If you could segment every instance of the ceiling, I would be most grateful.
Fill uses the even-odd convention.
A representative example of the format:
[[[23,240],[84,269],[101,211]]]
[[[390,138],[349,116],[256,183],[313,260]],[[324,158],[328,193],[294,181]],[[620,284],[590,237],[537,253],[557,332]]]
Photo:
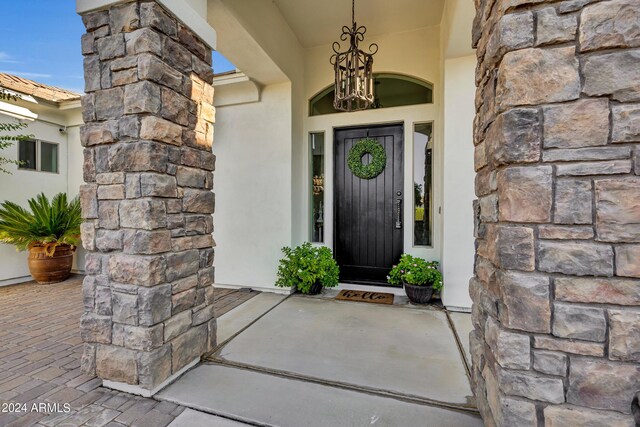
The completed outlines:
[[[302,45],[306,48],[329,44],[338,39],[340,35],[342,26],[351,24],[351,0],[273,0],[277,6]],[[355,8],[356,22],[367,27],[368,36],[409,30],[429,26],[438,25],[441,20],[444,0],[356,0]]]

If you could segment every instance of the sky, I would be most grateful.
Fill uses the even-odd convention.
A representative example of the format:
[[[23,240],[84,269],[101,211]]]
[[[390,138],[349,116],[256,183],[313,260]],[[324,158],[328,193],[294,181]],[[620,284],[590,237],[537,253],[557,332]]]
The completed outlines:
[[[2,23],[0,27],[0,72],[17,75],[32,80],[82,93],[84,85],[83,78],[83,61],[80,45],[80,38],[85,31],[80,16],[75,13],[75,0],[0,0],[2,9]],[[235,67],[220,54],[213,52],[214,71],[218,73],[235,69]]]

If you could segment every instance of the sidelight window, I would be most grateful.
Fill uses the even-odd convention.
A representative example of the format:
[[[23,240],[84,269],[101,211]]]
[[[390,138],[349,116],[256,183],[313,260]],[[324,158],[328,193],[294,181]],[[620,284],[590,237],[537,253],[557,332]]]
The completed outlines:
[[[311,242],[324,243],[324,197],[325,175],[325,165],[324,150],[325,144],[323,131],[316,133],[310,133],[309,137],[310,151],[310,157],[311,213]]]
[[[413,205],[414,217],[414,246],[432,246],[433,184],[433,123],[420,123],[414,125],[413,143],[414,145],[413,174],[414,182],[414,201]]]

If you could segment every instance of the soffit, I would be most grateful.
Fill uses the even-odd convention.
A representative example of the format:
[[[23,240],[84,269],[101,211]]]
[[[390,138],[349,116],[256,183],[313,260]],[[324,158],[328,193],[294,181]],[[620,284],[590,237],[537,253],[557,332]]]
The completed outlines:
[[[351,0],[273,0],[279,9],[300,42],[305,48],[329,44],[338,39],[342,26],[351,24]],[[442,17],[444,0],[356,0],[356,23],[367,26],[367,35],[377,35],[410,30],[423,27],[439,25]]]

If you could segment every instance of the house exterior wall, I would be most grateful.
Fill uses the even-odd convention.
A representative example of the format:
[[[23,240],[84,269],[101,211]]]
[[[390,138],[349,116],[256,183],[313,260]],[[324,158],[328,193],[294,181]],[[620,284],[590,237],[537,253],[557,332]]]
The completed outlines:
[[[68,197],[75,197],[79,195],[80,188],[83,183],[83,165],[84,161],[82,145],[80,141],[80,128],[82,121],[81,112],[79,109],[73,113],[73,122],[75,125],[67,128],[68,147],[67,190]],[[85,268],[85,262],[86,250],[80,245],[75,251],[73,271],[84,272]]]
[[[451,215],[441,214],[435,209],[434,246],[430,249],[413,247],[411,227],[405,226],[406,251],[427,258],[441,261],[448,277],[444,298],[447,306],[468,308],[467,283],[462,279],[468,260],[460,254],[465,245],[470,252],[471,242],[465,234],[464,217],[460,214],[454,221],[453,216],[466,210],[465,198],[461,197],[459,184],[450,191],[446,190],[445,174],[453,175],[455,182],[471,181],[463,176],[462,157],[469,152],[460,149],[465,143],[461,135],[449,138],[449,133],[464,129],[458,105],[463,105],[459,97],[463,63],[449,67],[453,72],[444,78],[440,27],[432,27],[375,37],[366,40],[380,44],[381,48],[376,57],[376,70],[411,75],[433,83],[437,101],[432,106],[414,106],[348,114],[308,117],[308,99],[332,82],[332,68],[328,61],[331,51],[330,45],[301,50],[304,63],[295,56],[273,58],[297,83],[270,84],[263,87],[260,102],[221,107],[218,120],[225,124],[217,132],[215,150],[224,157],[233,158],[233,163],[224,162],[217,180],[223,186],[217,198],[224,201],[216,214],[216,221],[221,231],[217,236],[218,275],[217,280],[220,285],[249,286],[274,290],[275,273],[281,246],[301,243],[309,238],[308,132],[322,130],[326,132],[327,160],[332,159],[333,127],[399,121],[405,121],[406,166],[412,164],[412,126],[415,122],[432,121],[436,123],[435,135],[437,148],[435,178],[438,190],[438,205]],[[83,160],[77,128],[69,128],[67,138],[74,138],[67,155],[69,164],[67,189],[71,196],[76,195],[82,179],[80,165]],[[270,53],[285,39],[291,49],[296,49],[289,28],[278,31],[252,33]],[[245,201],[231,196],[236,190],[247,194],[246,200],[261,200],[260,211],[244,208]],[[268,167],[253,153],[267,147],[274,150],[264,154],[277,153]],[[84,250],[79,247],[74,269],[84,271]],[[448,106],[455,110],[456,123],[443,120],[444,109]],[[405,172],[406,194],[411,194],[412,171],[408,166]],[[407,226],[412,223],[412,211],[406,206],[404,222]],[[240,172],[248,160],[255,163],[251,173]],[[268,225],[259,229],[244,226],[262,224],[260,218],[268,218]],[[263,171],[266,176],[250,185],[247,181]],[[277,23],[273,11],[265,10],[264,16]],[[221,33],[221,47],[229,49],[237,46],[228,47],[225,35]],[[259,133],[264,143],[257,147],[254,137]],[[458,92],[450,98],[445,83]],[[331,246],[331,227],[327,227],[327,245]],[[236,125],[247,120],[256,124],[251,127]],[[332,166],[330,160],[327,164],[327,179],[331,176]],[[469,61],[464,63],[468,74],[474,65]],[[326,198],[330,209],[332,191],[327,191]],[[286,174],[289,188],[281,184]],[[445,229],[452,232],[446,232],[448,244],[444,244]],[[264,212],[279,212],[276,216]],[[246,270],[247,263],[255,267]]]
[[[426,27],[403,32],[372,36],[366,35],[365,40],[361,43],[361,47],[366,48],[372,43],[378,43],[379,51],[374,56],[374,73],[385,72],[404,74],[428,81],[435,85],[434,94],[441,89],[441,74],[440,29],[436,27]],[[305,96],[307,100],[334,82],[334,72],[329,60],[333,52],[331,44],[305,49]],[[369,111],[346,113],[352,115],[365,114]],[[336,28],[336,41],[340,35],[340,28]],[[343,49],[347,46],[347,42],[343,42]]]
[[[240,2],[224,0],[209,1],[208,10],[209,21],[219,34],[217,50],[230,60],[250,78],[259,92],[258,98],[241,101],[242,95],[230,105],[219,105],[219,122],[225,124],[216,131],[214,150],[215,154],[230,160],[222,165],[216,180],[222,188],[219,196],[219,209],[215,215],[216,226],[221,232],[216,235],[216,251],[217,265],[216,286],[249,287],[276,291],[275,282],[278,260],[281,256],[280,247],[297,243],[303,221],[298,207],[300,194],[296,189],[304,182],[296,159],[300,158],[297,142],[303,113],[299,105],[304,78],[301,46],[274,3],[255,0]],[[223,89],[227,93],[233,90],[233,83]]]
[[[638,412],[637,392],[640,388],[640,162],[640,82],[637,21],[640,5],[636,0],[616,0],[604,2],[543,2],[526,0],[478,1],[474,37],[478,53],[476,115],[474,131],[477,205],[477,259],[471,286],[474,330],[471,335],[472,368],[476,399],[487,426],[636,425],[631,412]]]
[[[81,169],[82,161],[73,161],[72,154],[81,151],[79,136],[79,129],[80,117],[79,108],[74,112],[61,113],[56,106],[38,105],[25,102],[19,102],[21,107],[28,108],[39,117],[33,121],[28,121],[28,127],[16,133],[26,135],[32,135],[35,139],[58,144],[59,173],[51,173],[20,169],[15,165],[5,166],[12,174],[0,174],[0,201],[8,200],[23,206],[27,206],[27,200],[42,192],[51,197],[60,192],[66,192],[72,197],[76,196],[78,186],[73,187],[69,182],[70,168]],[[0,286],[23,282],[31,279],[27,264],[27,252],[17,252],[13,246],[2,244],[0,248]],[[14,143],[12,147],[2,151],[2,155],[12,160],[18,160],[18,145]],[[15,118],[0,113],[0,122],[13,122]],[[81,269],[81,265],[76,264],[74,268]],[[66,132],[59,131],[66,126]]]
[[[374,71],[402,74],[421,79],[433,85],[434,103],[428,104],[377,109],[346,113],[329,114],[310,117],[308,113],[310,98],[334,83],[335,75],[329,60],[333,52],[331,44],[307,49],[305,53],[305,133],[299,137],[299,143],[302,148],[300,162],[304,167],[303,203],[301,207],[305,220],[305,238],[310,239],[310,207],[309,200],[311,191],[309,171],[309,132],[325,132],[325,244],[333,249],[333,212],[334,184],[333,180],[334,128],[387,123],[404,123],[404,188],[405,200],[403,214],[404,252],[429,259],[441,261],[442,236],[442,217],[437,211],[442,205],[443,153],[442,88],[442,75],[439,27],[426,27],[420,29],[365,38],[362,46],[377,43],[380,49],[374,57]],[[414,247],[413,242],[413,213],[412,209],[413,179],[413,124],[422,122],[434,122],[434,179],[435,199],[433,235],[434,244],[430,247]]]
[[[299,91],[300,84],[290,84],[289,99],[273,97],[277,86],[268,85],[262,89],[261,99],[255,103],[220,106],[218,121],[223,124],[217,131],[214,149],[217,155],[234,160],[232,164],[222,162],[217,177],[219,208],[215,215],[216,225],[221,231],[217,235],[217,283],[221,285],[246,286],[274,290],[275,274],[281,246],[301,243],[309,239],[309,132],[323,131],[325,135],[325,211],[326,217],[325,244],[332,248],[333,152],[333,128],[339,127],[395,122],[403,122],[405,126],[405,194],[413,194],[413,123],[433,121],[436,151],[434,176],[437,204],[434,210],[434,244],[431,248],[413,247],[413,213],[408,202],[404,210],[405,252],[443,262],[450,275],[443,298],[449,307],[469,308],[468,279],[473,264],[472,217],[472,188],[473,174],[469,166],[474,156],[466,147],[470,144],[473,115],[472,107],[461,112],[460,102],[472,105],[473,87],[469,79],[475,67],[475,57],[455,61],[447,68],[452,75],[443,77],[444,69],[440,26],[366,38],[365,43],[378,43],[380,49],[375,58],[375,72],[388,72],[409,75],[432,83],[434,87],[434,104],[410,106],[308,117],[308,100],[333,82],[333,70],[329,60],[332,52],[330,44],[304,50],[304,79],[299,76],[299,66],[294,66],[296,55],[287,58],[282,67],[298,81],[304,82],[303,91]],[[437,208],[444,208],[445,173],[454,179],[448,201],[452,213],[450,217]],[[261,200],[261,212],[270,212],[267,227],[258,228],[264,216],[247,207],[247,200]],[[275,26],[268,39],[260,44],[267,50],[273,40],[287,38],[288,32]],[[273,162],[265,163],[259,152],[269,146],[277,156]],[[272,185],[284,177],[287,171],[283,167],[290,170],[290,189]],[[453,118],[448,137],[444,109],[448,103]],[[224,49],[227,43],[224,32],[219,30],[219,46]],[[443,253],[444,239],[450,239],[448,253]],[[464,196],[460,182],[469,182]],[[449,84],[452,92],[448,97],[444,84]],[[247,195],[239,199],[232,196],[233,192]],[[291,215],[280,214],[284,208],[291,210]],[[265,37],[258,32],[255,36],[259,41]],[[445,227],[451,231],[451,235],[444,235]],[[255,33],[248,22],[248,33]],[[256,179],[264,173],[268,179]],[[274,61],[285,61],[279,57],[273,57]],[[255,137],[260,134],[260,147]],[[283,151],[287,146],[291,153]]]
[[[443,295],[443,301],[448,308],[471,308],[471,302],[468,290],[468,277],[472,275],[475,249],[473,239],[473,204],[474,196],[473,173],[473,152],[469,148],[473,140],[474,94],[476,59],[474,55],[444,60],[444,140],[443,149],[444,153],[443,184],[443,232],[442,269],[446,284]]]
[[[292,244],[292,212],[291,83],[282,83],[262,88],[260,102],[217,107],[217,122],[223,124],[216,129],[214,149],[218,160],[216,175],[216,189],[217,207],[214,217],[216,228],[216,284],[273,289],[276,278],[276,267],[281,256],[280,248]]]
[[[391,108],[346,114],[342,113],[305,118],[304,151],[305,177],[308,177],[308,132],[325,131],[326,162],[325,213],[327,246],[332,246],[332,228],[333,172],[331,161],[333,154],[333,127],[391,122],[405,122],[405,194],[412,194],[413,176],[413,123],[434,121],[435,166],[434,171],[435,197],[433,237],[434,245],[429,248],[413,246],[413,212],[406,201],[404,212],[405,236],[405,252],[441,262],[445,277],[444,304],[451,308],[468,309],[471,304],[468,294],[468,277],[472,271],[474,249],[472,239],[473,226],[472,213],[473,188],[471,167],[474,158],[468,147],[472,140],[474,74],[476,59],[472,56],[460,59],[444,59],[441,27],[429,27],[415,30],[367,38],[366,43],[377,43],[380,48],[374,59],[375,72],[389,72],[408,75],[428,81],[434,85],[434,104]],[[332,47],[328,45],[306,50],[306,101],[333,82],[333,69],[328,62]],[[308,200],[310,188],[306,185],[304,197]],[[305,206],[305,219],[309,216],[308,202]]]

